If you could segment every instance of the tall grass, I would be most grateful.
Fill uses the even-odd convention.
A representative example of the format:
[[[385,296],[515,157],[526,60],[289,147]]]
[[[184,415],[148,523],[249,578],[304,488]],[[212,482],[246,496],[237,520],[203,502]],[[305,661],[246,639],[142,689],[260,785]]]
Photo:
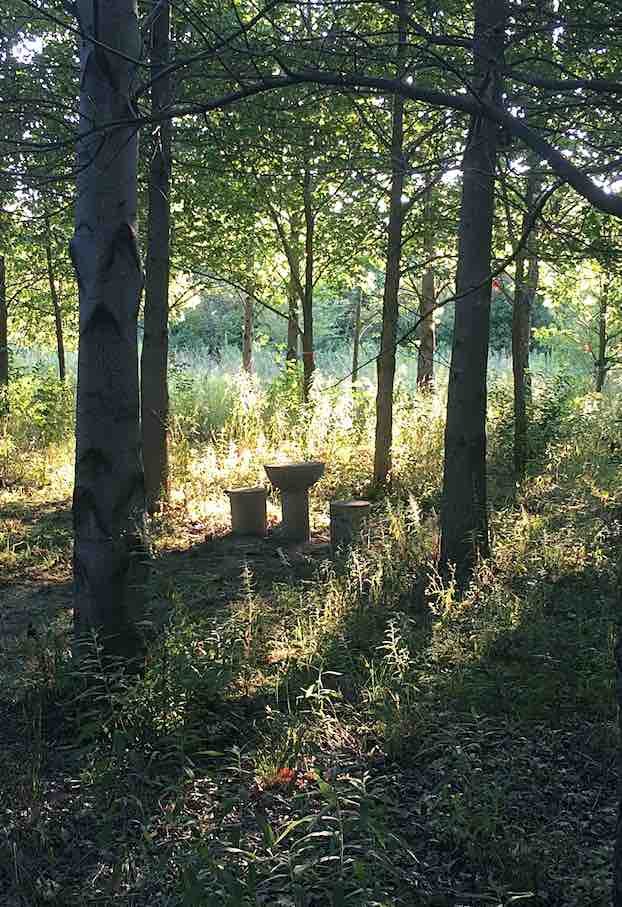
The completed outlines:
[[[240,370],[239,350],[227,347],[218,363],[200,351],[178,350],[171,354],[170,376],[172,465],[175,494],[177,501],[204,501],[231,484],[264,481],[262,464],[270,459],[316,457],[331,463],[329,474],[315,490],[315,494],[366,494],[372,467],[375,378],[373,362],[362,371],[355,390],[348,375],[351,351],[343,347],[320,356],[310,405],[302,405],[300,375],[296,370],[286,369],[266,347],[255,350],[256,372],[251,378]],[[70,458],[73,444],[75,376],[71,363],[66,387],[57,382],[50,353],[47,363],[33,351],[25,358],[16,357],[16,371],[10,386],[10,414],[3,420],[0,450],[4,480],[25,479],[30,471],[38,484],[51,480],[51,473],[59,470],[59,457]],[[439,351],[435,395],[420,395],[416,389],[416,355],[410,350],[400,350],[396,377],[393,481],[395,490],[414,493],[430,506],[437,506],[447,374],[446,351]],[[531,422],[533,457],[539,459],[550,440],[561,401],[585,392],[589,379],[566,364],[562,373],[556,358],[535,353],[532,357],[534,400]],[[507,357],[491,357],[489,423],[492,474],[506,472],[511,460],[512,426],[511,374]],[[360,361],[373,357],[375,350],[363,348]]]

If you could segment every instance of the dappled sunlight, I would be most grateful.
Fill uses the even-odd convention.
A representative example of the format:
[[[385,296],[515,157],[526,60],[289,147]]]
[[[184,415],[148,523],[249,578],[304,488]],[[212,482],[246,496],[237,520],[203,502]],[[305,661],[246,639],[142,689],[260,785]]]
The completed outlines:
[[[622,202],[619,158],[622,49],[618,4],[523,0],[333,3],[7,0],[0,40],[0,907],[591,907],[622,906],[621,724],[622,686]]]
[[[446,864],[476,875],[480,891],[548,892],[553,902],[585,907],[584,887],[596,904],[609,883],[605,845],[594,849],[585,816],[606,843],[613,833],[616,806],[611,763],[617,742],[613,680],[614,627],[618,608],[614,548],[621,503],[615,447],[621,439],[615,400],[549,404],[546,391],[536,404],[551,423],[548,441],[534,427],[534,456],[526,482],[492,512],[493,556],[479,564],[467,589],[436,572],[444,390],[419,396],[404,386],[397,395],[392,496],[373,502],[371,521],[360,543],[345,558],[332,556],[327,546],[330,499],[367,493],[373,450],[373,397],[368,388],[333,400],[318,381],[310,407],[291,400],[291,387],[230,386],[230,409],[218,427],[181,401],[185,429],[172,430],[172,501],[150,523],[158,557],[149,587],[158,634],[151,642],[146,674],[137,680],[119,672],[96,711],[81,694],[83,680],[69,656],[70,445],[52,444],[39,454],[47,468],[22,473],[22,484],[3,489],[2,570],[31,583],[2,613],[13,629],[0,654],[6,687],[25,709],[18,733],[38,736],[44,766],[35,791],[15,793],[24,804],[40,802],[51,828],[65,828],[52,850],[57,861],[91,816],[104,816],[116,833],[109,858],[85,849],[91,873],[118,873],[120,849],[162,881],[161,846],[184,872],[171,890],[186,893],[199,883],[223,892],[233,852],[247,855],[236,870],[244,888],[251,891],[254,877],[277,898],[285,864],[321,887],[334,857],[373,852],[360,873],[376,873],[388,893],[416,878],[423,892],[444,886]],[[230,534],[229,488],[267,483],[264,462],[306,458],[325,460],[327,472],[311,490],[311,545],[286,544],[275,532],[282,516],[277,494],[268,496],[268,538],[239,540]],[[501,393],[491,401],[491,458],[505,443],[506,400]],[[59,744],[82,781],[79,794],[54,762],[53,748]],[[22,857],[39,852],[30,824],[16,819]],[[49,805],[54,797],[68,798],[62,820]],[[578,859],[584,869],[570,889],[567,881]],[[143,843],[138,846],[130,824],[139,820]],[[59,590],[36,599],[35,584]],[[111,798],[127,804],[121,816],[110,806]],[[70,742],[75,727],[81,728],[77,750]],[[555,834],[550,833],[551,810],[558,817]],[[296,857],[308,847],[312,863]],[[40,699],[23,698],[26,687]]]

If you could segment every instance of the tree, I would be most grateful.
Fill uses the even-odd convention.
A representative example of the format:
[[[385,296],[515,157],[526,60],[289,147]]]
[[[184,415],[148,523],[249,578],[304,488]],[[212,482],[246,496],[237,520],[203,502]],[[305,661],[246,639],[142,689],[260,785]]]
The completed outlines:
[[[235,288],[241,299],[252,298],[256,316],[262,306],[280,312],[287,325],[287,360],[298,359],[298,346],[301,339],[307,394],[315,365],[314,298],[320,282],[347,283],[345,276],[354,255],[370,241],[370,207],[359,203],[371,194],[353,167],[356,146],[360,143],[360,131],[356,131],[357,116],[347,98],[328,109],[327,98],[316,99],[309,90],[296,98],[276,93],[273,99],[238,105],[226,116],[215,116],[211,122],[177,130],[176,147],[188,155],[188,166],[177,161],[176,168],[184,167],[184,182],[174,190],[182,196],[190,218],[176,218],[175,242],[184,252],[183,264]],[[257,261],[252,273],[248,263],[252,256]]]
[[[298,299],[293,280],[290,275],[287,285],[287,297],[288,305],[287,322],[287,348],[286,359],[290,362],[294,362],[298,361],[300,333],[298,313]]]
[[[475,115],[471,120],[463,161],[463,177],[456,290],[457,299],[448,391],[441,525],[441,564],[446,568],[453,566],[460,581],[467,578],[477,558],[489,552],[486,482],[486,422],[488,342],[491,284],[491,262],[497,134],[495,123]],[[473,56],[477,91],[497,106],[501,95],[501,73],[507,12],[504,0],[476,0]]]
[[[404,98],[396,94],[393,99],[391,149],[391,181],[385,279],[383,299],[382,329],[377,368],[376,421],[373,481],[381,485],[386,483],[391,464],[391,456],[393,413],[393,393],[395,373],[397,331],[399,308],[399,291],[401,271],[402,233],[404,218],[404,205],[403,200],[405,172],[404,149]],[[404,74],[404,58],[407,38],[406,23],[407,8],[405,0],[400,0],[399,7],[396,61],[397,77],[401,79]]]
[[[14,181],[8,169],[0,171],[0,416],[6,414],[8,403],[9,367],[9,337],[5,250],[7,226],[4,208],[8,196],[13,188]],[[13,51],[18,31],[11,10],[4,14],[4,28],[0,34],[0,96],[10,96],[15,80],[15,59]],[[16,117],[5,113],[2,118],[0,132],[0,143],[12,134],[19,134],[19,122]]]
[[[513,450],[514,468],[517,479],[522,479],[525,474],[528,451],[528,428],[527,411],[531,390],[529,371],[529,354],[531,342],[532,316],[534,302],[538,286],[539,268],[535,229],[529,234],[529,225],[539,185],[539,176],[536,169],[536,163],[532,162],[527,183],[526,207],[523,219],[522,234],[528,233],[527,248],[515,249],[515,287],[513,303],[512,332],[512,357],[514,400],[514,446]]]
[[[419,331],[419,345],[417,375],[417,386],[423,389],[431,389],[434,381],[434,363],[435,341],[434,311],[436,303],[435,276],[433,262],[435,244],[434,239],[432,215],[432,184],[429,180],[425,190],[424,203],[424,235],[423,248],[426,264],[422,281],[420,311],[421,323]]]
[[[50,221],[47,209],[43,213],[46,264],[48,283],[54,318],[55,333],[59,374],[60,381],[64,383],[66,375],[65,351],[61,305],[55,271]]]
[[[242,366],[244,371],[249,375],[253,373],[253,298],[255,286],[254,280],[255,262],[254,253],[249,256],[248,269],[251,292],[243,295],[243,318],[242,341]]]
[[[248,374],[252,374],[253,370],[253,301],[251,296],[245,296],[243,304],[244,308],[242,350],[242,360],[243,370]]]
[[[6,278],[5,259],[4,255],[0,253],[0,414],[6,406],[6,397],[9,379],[9,359],[8,336],[8,311],[6,295]]]
[[[59,378],[64,382],[66,374],[66,345],[71,346],[75,337],[76,295],[74,288],[74,274],[67,248],[72,228],[65,196],[48,186],[32,191],[22,190],[20,194],[21,208],[9,212],[5,220],[4,239],[6,270],[6,298],[8,343],[23,346],[26,342],[53,347],[56,353]]]
[[[576,263],[566,269],[563,275],[557,280],[552,299],[554,317],[552,323],[538,330],[538,336],[553,347],[570,352],[576,363],[591,371],[596,393],[603,391],[609,373],[622,365],[622,279],[619,262],[612,258],[605,263],[593,260]]]
[[[301,300],[302,304],[303,326],[302,341],[303,375],[303,394],[305,401],[309,399],[315,368],[314,347],[313,314],[314,273],[315,257],[314,253],[315,239],[316,215],[313,208],[313,180],[310,163],[305,159],[303,183],[303,201],[305,232],[304,245],[304,258],[305,262],[304,283]]]
[[[140,631],[146,575],[145,496],[140,446],[137,335],[137,319],[143,280],[136,235],[137,189],[137,130],[126,122],[132,118],[133,59],[139,53],[140,41],[135,0],[126,0],[94,6],[89,0],[77,0],[77,14],[81,34],[80,133],[77,150],[78,172],[74,235],[70,246],[79,288],[80,342],[78,363],[75,484],[73,500],[74,542],[74,618],[78,652],[91,632],[98,633],[106,654],[135,658],[141,647]]]
[[[352,371],[351,378],[353,386],[356,386],[358,379],[361,332],[361,314],[363,299],[363,292],[362,287],[358,287],[355,292],[354,314],[353,325],[353,340],[352,363]]]
[[[144,318],[144,333],[141,360],[141,422],[147,508],[152,514],[169,495],[168,437],[169,423],[168,362],[169,275],[170,265],[171,124],[170,120],[164,119],[154,126],[149,144],[148,215]],[[170,5],[154,0],[152,8],[153,20],[151,28],[151,109],[155,116],[170,105],[171,83],[166,73],[170,52]]]

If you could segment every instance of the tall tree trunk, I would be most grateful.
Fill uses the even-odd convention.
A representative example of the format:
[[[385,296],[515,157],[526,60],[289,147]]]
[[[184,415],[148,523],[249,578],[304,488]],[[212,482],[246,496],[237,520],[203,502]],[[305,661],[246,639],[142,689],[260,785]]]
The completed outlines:
[[[604,386],[607,374],[607,348],[608,344],[607,325],[608,295],[608,285],[604,285],[602,289],[599,300],[598,323],[598,353],[595,365],[595,389],[597,393],[601,393]]]
[[[287,349],[286,360],[292,362],[297,362],[298,358],[299,336],[298,305],[298,296],[294,281],[291,276],[287,286],[288,300],[288,317],[287,340]]]
[[[517,479],[522,479],[525,475],[528,453],[528,409],[531,387],[529,372],[529,359],[531,332],[531,322],[533,302],[537,288],[539,270],[537,254],[535,247],[536,237],[535,228],[527,248],[518,250],[516,257],[515,284],[512,324],[512,355],[514,394],[514,470]],[[522,228],[522,234],[526,230],[531,216],[538,185],[538,178],[534,169],[537,164],[534,160],[528,179],[526,205]]]
[[[247,374],[252,374],[253,370],[253,302],[252,297],[246,296],[244,300],[243,344],[242,356],[243,364],[243,369]]]
[[[49,218],[46,210],[44,216],[46,260],[48,281],[53,310],[55,326],[55,332],[57,348],[57,357],[60,381],[64,383],[66,376],[66,369],[62,317],[62,315],[59,296],[54,269]]]
[[[170,246],[171,120],[164,120],[154,128],[150,150],[150,161],[148,199],[148,220],[143,344],[141,359],[141,416],[146,498],[148,511],[153,514],[169,495],[168,433],[169,421],[168,368],[168,339]],[[170,103],[170,77],[161,75],[162,68],[168,64],[170,48],[170,6],[165,2],[152,26],[151,54],[151,72],[152,76],[151,101],[152,110],[155,115]]]
[[[315,217],[312,207],[312,189],[311,174],[308,164],[305,168],[303,192],[305,223],[305,271],[304,290],[302,302],[303,327],[302,342],[303,372],[303,397],[305,401],[309,399],[315,367],[314,354],[313,319],[314,269],[314,245]]]
[[[277,215],[273,214],[273,218],[283,246],[283,250],[287,259],[289,270],[289,279],[287,285],[288,307],[287,353],[285,359],[289,362],[297,362],[299,355],[300,340],[301,334],[299,327],[299,307],[303,300],[304,292],[302,285],[300,269],[300,224],[296,214],[291,215],[290,219],[288,236],[281,224]]]
[[[353,341],[352,376],[352,384],[355,386],[358,380],[360,341],[361,331],[361,314],[363,291],[360,286],[357,291],[354,316]]]
[[[141,652],[141,634],[136,622],[143,618],[144,586],[147,576],[144,483],[140,449],[137,320],[143,280],[136,235],[137,185],[137,128],[108,126],[134,117],[130,95],[135,66],[128,60],[139,53],[140,41],[135,0],[118,0],[114,3],[94,3],[90,0],[77,0],[77,14],[81,32],[80,137],[77,147],[77,183],[75,231],[70,248],[78,280],[80,310],[77,403],[75,487],[73,501],[74,539],[74,617],[77,655],[92,632],[97,632],[105,654],[133,659]]]
[[[417,375],[417,386],[422,389],[432,389],[434,377],[435,332],[433,312],[436,300],[434,270],[431,263],[434,253],[434,235],[432,223],[432,187],[429,183],[425,190],[424,209],[424,252],[427,262],[422,282],[422,291],[420,311],[421,319]]]
[[[391,468],[391,457],[393,418],[393,395],[396,361],[396,346],[399,311],[399,294],[401,263],[402,235],[404,209],[402,200],[405,174],[405,164],[403,152],[404,131],[403,126],[404,100],[400,95],[393,95],[391,152],[392,172],[383,303],[380,351],[377,361],[377,383],[374,464],[374,481],[379,484],[385,484]],[[397,54],[397,77],[401,78],[403,71],[403,59],[406,42],[406,0],[400,0],[399,7]]]
[[[4,255],[0,255],[0,415],[6,404],[6,400],[2,399],[6,396],[6,391],[9,381],[9,362],[8,339],[8,310],[6,296],[6,281],[5,260]]]
[[[618,781],[618,809],[615,845],[613,863],[613,907],[622,907],[622,797],[620,793],[620,785]],[[618,626],[615,650],[616,670],[616,684],[618,711],[618,728],[622,737],[622,632],[620,626]],[[618,557],[617,577],[618,589],[622,588],[622,564]],[[622,755],[618,744],[617,764],[618,778],[620,778],[622,767]]]
[[[487,370],[491,285],[491,260],[497,127],[483,118],[473,116],[463,158],[463,180],[460,221],[454,332],[448,390],[441,528],[441,566],[454,564],[459,582],[468,577],[479,554],[487,555],[489,548],[486,483],[486,428]],[[498,104],[501,93],[501,80],[494,62],[502,60],[506,14],[505,0],[475,0],[474,56],[476,87]]]
[[[59,372],[59,380],[64,383],[66,376],[66,367],[64,343],[62,316],[60,305],[59,305],[58,296],[55,300],[53,297],[56,342],[57,348],[57,356]]]

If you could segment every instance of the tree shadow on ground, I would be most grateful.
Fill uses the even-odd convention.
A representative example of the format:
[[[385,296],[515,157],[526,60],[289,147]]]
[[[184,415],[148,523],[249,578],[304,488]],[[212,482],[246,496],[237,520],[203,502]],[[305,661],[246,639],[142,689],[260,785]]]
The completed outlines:
[[[567,571],[556,578],[541,577],[533,603],[508,622],[496,624],[481,602],[456,603],[456,618],[435,617],[423,607],[421,590],[415,588],[396,605],[412,621],[413,699],[401,710],[378,712],[376,725],[365,715],[358,738],[347,744],[355,751],[356,771],[393,776],[400,793],[401,832],[437,892],[461,891],[440,901],[413,898],[399,903],[452,905],[517,896],[537,905],[599,904],[607,882],[606,862],[615,822],[613,665],[603,664],[603,653],[609,651],[617,598],[610,578],[588,568]],[[99,779],[68,734],[74,730],[53,699],[40,713],[5,711],[1,720],[7,733],[4,810],[13,813],[12,840],[0,845],[5,855],[17,854],[17,868],[0,868],[0,893],[13,897],[18,889],[14,878],[65,879],[68,903],[115,902],[122,896],[115,874],[129,878],[128,859],[136,862],[133,903],[146,904],[156,893],[148,868],[156,875],[173,852],[166,836],[181,835],[185,849],[200,853],[202,836],[214,827],[220,802],[233,798],[247,818],[234,821],[257,844],[262,822],[249,792],[254,775],[215,778],[206,749],[252,749],[265,729],[266,703],[271,705],[273,726],[279,709],[286,730],[295,725],[288,707],[261,688],[251,694],[210,702],[192,717],[201,725],[199,746],[169,759],[165,734],[142,753],[130,747],[116,756],[114,740]],[[193,618],[221,618],[249,592],[269,599],[276,584],[309,590],[329,552],[322,538],[313,546],[285,546],[278,537],[241,540],[229,535],[206,539],[182,551],[163,551],[154,564],[154,586],[164,616],[170,613],[178,596]],[[347,673],[378,654],[395,603],[373,604],[363,596],[359,605],[343,614],[323,639],[321,663],[339,669],[340,677],[325,682],[353,712],[364,707]],[[280,684],[296,693],[317,676],[317,668],[284,662]],[[383,743],[380,723],[399,722],[400,751],[377,760]],[[50,902],[50,891],[23,882],[20,906]],[[161,811],[172,796],[189,812],[178,828]],[[461,659],[450,649],[476,637],[478,645]],[[189,841],[183,823],[205,829]],[[102,848],[106,870],[94,884]],[[86,841],[79,863],[74,858],[77,840]],[[191,771],[182,784],[173,778],[181,771]],[[71,786],[82,771],[84,790]],[[568,893],[569,878],[584,888]],[[445,649],[438,646],[439,629],[445,634]],[[22,811],[17,821],[10,793]],[[284,759],[275,744],[274,760]]]
[[[71,514],[68,500],[60,500],[40,504],[13,502],[5,504],[0,512],[0,533],[3,538],[3,549],[0,562],[0,681],[6,689],[7,677],[12,677],[21,670],[23,641],[27,635],[33,639],[43,634],[58,621],[67,626],[71,615],[71,583],[69,577],[71,550]]]
[[[555,907],[562,904],[603,905],[610,903],[611,871],[618,802],[617,773],[619,742],[616,713],[614,642],[620,614],[615,578],[588,566],[569,570],[556,577],[541,576],[536,590],[523,590],[523,611],[504,624],[476,598],[456,619],[454,627],[428,666],[436,674],[421,705],[404,724],[401,778],[405,799],[428,803],[428,816],[441,844],[452,856],[454,872],[469,877],[469,889],[485,892],[484,876],[504,883],[506,890],[534,892],[526,902]],[[461,640],[478,637],[476,646],[463,658],[459,655]],[[451,659],[446,648],[453,640],[458,657]]]
[[[184,748],[192,733],[180,732],[186,743],[156,733],[146,747],[155,749],[151,756],[135,743],[128,763],[127,753],[115,755],[116,742],[99,744],[100,766],[88,768],[90,743],[77,717],[76,700],[55,685],[51,633],[37,638],[25,638],[25,629],[36,614],[44,624],[52,612],[36,611],[33,602],[46,591],[30,587],[12,593],[17,604],[21,593],[24,608],[21,657],[30,664],[31,678],[16,700],[5,686],[0,698],[0,720],[3,730],[0,763],[3,785],[0,795],[0,830],[4,825],[7,835],[0,834],[0,871],[0,896],[17,905],[39,905],[59,896],[63,904],[101,902],[101,898],[117,897],[114,880],[102,877],[95,893],[92,883],[102,847],[114,861],[136,843],[127,823],[156,821],[163,792],[183,783],[178,774],[187,764]],[[210,538],[182,551],[166,551],[154,560],[153,581],[162,623],[174,612],[176,590],[182,594],[184,605],[192,619],[225,619],[230,605],[244,595],[247,576],[251,576],[255,594],[269,595],[275,583],[299,584],[314,577],[318,560],[326,558],[327,546],[322,537],[310,545],[289,545],[277,536],[252,540],[228,535]],[[225,713],[228,738],[219,739],[208,723],[201,729],[203,746],[244,744],[254,736],[253,721],[263,708],[264,700],[234,697],[222,703],[210,702],[206,713],[191,716],[216,726]],[[110,719],[109,702],[103,704],[99,724],[91,733],[105,732]],[[197,774],[209,776],[210,760],[192,753]],[[68,584],[59,584],[55,594],[70,604]],[[76,841],[83,841],[81,860],[75,861]],[[120,799],[127,804],[119,812]],[[89,701],[83,699],[89,715]]]
[[[259,595],[269,595],[275,583],[296,583],[313,578],[319,562],[329,556],[329,548],[326,537],[316,535],[310,543],[291,543],[274,533],[262,538],[239,536],[229,533],[208,537],[203,541],[182,550],[164,550],[156,557],[153,567],[153,577],[157,590],[166,592],[178,587],[183,589],[186,605],[200,613],[201,609],[218,610],[238,598],[245,587],[245,575],[250,576],[253,588]]]
[[[53,584],[68,580],[72,540],[72,531],[70,501],[60,500],[53,502],[38,503],[26,502],[10,502],[3,505],[0,511],[0,535],[3,541],[0,563],[0,596],[6,587],[25,582],[30,583]]]

